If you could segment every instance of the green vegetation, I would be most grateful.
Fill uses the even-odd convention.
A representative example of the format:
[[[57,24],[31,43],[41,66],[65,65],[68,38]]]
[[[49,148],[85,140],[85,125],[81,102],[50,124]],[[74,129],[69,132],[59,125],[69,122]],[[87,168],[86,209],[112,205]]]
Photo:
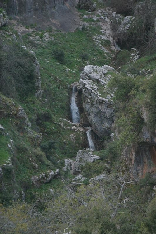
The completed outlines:
[[[137,234],[141,233],[148,234],[155,234],[155,197],[147,206],[147,198],[153,192],[149,188],[149,181],[148,179],[139,185],[132,184],[127,181],[119,200],[119,195],[121,191],[122,182],[118,183],[119,181],[118,175],[106,175],[105,179],[92,183],[89,185],[82,185],[73,190],[71,194],[66,188],[63,193],[58,193],[54,195],[50,194],[43,198],[41,197],[32,205],[24,203],[14,203],[14,205],[7,208],[0,206],[1,216],[1,222],[6,225],[1,225],[3,233],[25,233],[52,232],[58,230],[62,232],[65,228],[73,233],[92,233],[95,231],[98,233],[115,234],[122,233]],[[8,222],[14,224],[7,226]]]
[[[2,57],[0,58],[1,64],[1,74],[0,87],[0,91],[5,95],[11,97],[15,99],[23,100],[27,98],[29,96],[34,96],[35,92],[35,80],[34,63],[34,59],[33,55],[16,43],[14,43],[10,44],[10,42],[6,40],[6,44],[5,45],[4,44],[0,55]]]
[[[71,129],[71,125],[63,120],[63,118],[69,119],[70,114],[69,109],[69,94],[68,96],[69,85],[79,80],[80,73],[84,66],[88,64],[100,65],[109,64],[110,59],[104,56],[102,51],[96,46],[92,47],[93,41],[93,35],[99,33],[100,28],[92,28],[82,30],[78,30],[73,33],[49,33],[53,39],[45,43],[44,40],[44,32],[40,38],[41,44],[36,44],[28,37],[32,35],[26,35],[23,39],[28,48],[33,49],[40,64],[40,69],[42,81],[42,86],[43,92],[42,99],[37,99],[35,96],[36,89],[35,84],[37,76],[35,72],[35,60],[34,56],[15,42],[11,41],[5,37],[5,43],[2,48],[0,57],[1,61],[1,90],[3,94],[1,100],[2,114],[2,124],[9,136],[13,141],[16,152],[14,160],[15,171],[15,175],[17,186],[17,190],[20,197],[23,190],[26,194],[26,200],[31,201],[37,198],[40,188],[32,189],[31,176],[38,175],[48,170],[54,170],[58,168],[62,170],[65,158],[71,158],[75,157],[78,150],[86,147],[84,132],[76,132]],[[13,181],[7,182],[8,186],[4,196],[3,192],[1,199],[3,203],[10,202],[12,195]],[[29,127],[27,126],[25,117],[18,118],[19,104],[23,107],[32,125],[29,134]],[[1,162],[4,163],[9,156],[7,144],[4,144],[3,152],[5,152]],[[39,136],[38,132],[42,133],[42,142],[38,141]],[[63,130],[61,123],[66,127]],[[10,176],[14,172],[10,171]],[[49,186],[54,186],[51,182]],[[7,99],[4,95],[9,96]],[[36,37],[39,34],[35,33]],[[3,41],[3,34],[1,38]],[[15,98],[13,100],[8,98]]]
[[[66,33],[54,32],[49,29],[49,40],[45,41],[45,32],[34,32],[24,35],[21,42],[16,34],[16,42],[4,31],[0,36],[2,42],[0,54],[0,109],[1,124],[5,128],[0,137],[0,164],[3,170],[0,197],[1,201],[0,210],[1,215],[0,224],[3,233],[21,234],[56,233],[70,232],[74,234],[105,234],[155,234],[156,230],[155,222],[156,218],[156,203],[154,187],[156,183],[150,174],[140,181],[134,181],[131,177],[127,164],[120,158],[124,148],[142,143],[141,134],[142,127],[145,126],[153,133],[156,127],[156,77],[155,72],[156,58],[155,54],[143,57],[134,62],[131,61],[131,52],[127,50],[119,51],[112,62],[111,55],[105,55],[95,43],[93,37],[100,33],[100,27],[93,27],[78,29],[74,32]],[[117,133],[112,142],[111,137],[100,139],[100,150],[92,153],[100,156],[100,160],[82,166],[81,171],[84,180],[76,179],[77,175],[63,171],[64,159],[69,158],[74,160],[78,150],[86,148],[86,136],[81,128],[76,128],[70,123],[69,96],[70,84],[79,81],[80,73],[87,64],[101,66],[105,64],[110,65],[115,63],[118,73],[110,72],[111,78],[107,88],[114,94],[113,98],[115,105],[115,122],[112,131]],[[34,186],[32,177],[36,176],[40,177],[48,171],[60,169],[57,177],[46,183],[39,182]],[[33,50],[39,63],[42,83],[42,97],[35,97],[37,75],[35,71],[36,58],[29,50]],[[98,83],[98,90],[102,97],[106,98],[103,87]],[[127,9],[120,9],[125,15],[132,10],[131,6],[126,5]],[[110,42],[106,40],[101,44],[109,50]],[[146,123],[143,117],[144,109],[148,113]],[[25,44],[28,49],[21,48],[20,42]],[[12,139],[12,149],[10,152],[8,145]],[[81,14],[90,14],[82,10],[80,10]],[[11,156],[11,164],[7,161]],[[116,4],[115,0],[110,3]],[[94,177],[103,174],[98,178]]]
[[[6,136],[0,135],[0,156],[1,154],[0,160],[0,164],[3,164],[4,163],[9,159],[10,155],[8,148],[8,140]]]
[[[2,8],[0,8],[0,13],[3,13],[4,9]]]

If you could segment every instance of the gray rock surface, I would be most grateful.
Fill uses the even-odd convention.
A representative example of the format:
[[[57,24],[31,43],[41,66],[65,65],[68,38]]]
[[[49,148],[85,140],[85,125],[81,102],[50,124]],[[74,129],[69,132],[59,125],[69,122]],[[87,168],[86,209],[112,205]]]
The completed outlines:
[[[155,178],[156,174],[156,130],[152,132],[151,131],[148,126],[149,119],[149,115],[148,110],[144,107],[142,107],[141,111],[143,119],[144,119],[144,124],[139,136],[140,137],[140,141],[138,144],[134,144],[130,146],[125,147],[125,148],[122,155],[126,165],[129,168],[130,176],[135,179],[144,178],[147,173],[151,173]]]
[[[40,186],[42,184],[49,183],[54,177],[58,176],[59,172],[59,170],[58,168],[55,172],[53,171],[48,171],[39,175],[40,176],[33,176],[31,179],[32,183],[36,186]]]
[[[112,15],[112,25],[113,37],[116,44],[117,41],[117,43],[119,42],[126,41],[129,35],[129,29],[133,27],[135,21],[135,17],[133,16],[129,16],[123,17],[122,15],[118,14],[115,13],[117,12],[113,12]]]
[[[92,163],[95,161],[100,159],[100,157],[98,156],[93,154],[93,152],[88,149],[89,150],[79,150],[78,152],[75,160],[67,159],[65,159],[65,167],[62,169],[65,171],[69,171],[73,174],[75,174],[80,173],[81,169],[81,166],[84,166],[87,162]]]
[[[78,26],[79,22],[79,18],[75,8],[76,2],[76,0],[43,0],[11,0],[7,1],[6,9],[8,13],[9,16],[15,17],[21,21],[22,21],[24,25],[36,25],[34,26],[40,29],[44,29],[50,27],[51,27],[62,30],[63,31],[74,31],[77,26]]]
[[[111,76],[108,72],[115,71],[112,67],[105,65],[101,67],[89,65],[84,68],[84,70],[81,74],[81,78],[79,82],[79,86],[82,90],[83,100],[83,105],[84,111],[93,130],[99,137],[103,137],[107,136],[111,134],[111,128],[113,123],[114,113],[114,108],[112,99],[113,95],[109,91],[108,87],[107,86],[109,79],[110,81]]]
[[[5,26],[8,22],[8,17],[5,11],[1,11],[3,12],[0,12],[0,27]]]

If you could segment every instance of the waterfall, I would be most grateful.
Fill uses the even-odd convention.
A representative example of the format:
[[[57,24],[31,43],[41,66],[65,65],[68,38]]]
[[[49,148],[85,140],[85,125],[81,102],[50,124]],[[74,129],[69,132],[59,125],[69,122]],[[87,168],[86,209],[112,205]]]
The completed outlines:
[[[80,116],[78,107],[76,103],[76,87],[74,84],[72,91],[71,102],[70,106],[72,118],[72,122],[75,123],[80,123]]]
[[[92,139],[91,130],[92,132],[91,128],[86,132],[87,136],[89,145],[89,149],[93,151],[95,150],[95,146],[93,140]]]
[[[115,40],[114,43],[114,44],[116,51],[120,51],[121,50],[117,43],[116,42]]]

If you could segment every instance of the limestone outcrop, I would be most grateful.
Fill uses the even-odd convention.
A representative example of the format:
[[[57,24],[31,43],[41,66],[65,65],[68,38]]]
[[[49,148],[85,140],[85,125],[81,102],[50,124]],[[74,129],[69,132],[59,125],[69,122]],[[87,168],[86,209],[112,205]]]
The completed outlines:
[[[105,65],[101,67],[89,65],[85,67],[83,72],[81,73],[81,77],[79,83],[79,88],[82,89],[82,95],[83,105],[84,111],[93,130],[99,137],[105,137],[110,135],[111,133],[111,128],[113,123],[114,117],[114,108],[112,99],[113,95],[113,94],[109,92],[109,88],[107,86],[109,79],[110,81],[111,75],[108,73],[115,70],[112,67]]]
[[[127,16],[125,17],[119,14],[116,14],[116,12],[113,12],[111,16],[112,25],[111,26],[113,33],[114,42],[120,45],[128,39],[129,35],[129,29],[133,26],[135,21],[135,17],[133,16]]]
[[[65,167],[62,169],[65,171],[69,171],[73,174],[75,174],[80,173],[81,169],[81,166],[83,166],[87,163],[91,163],[95,162],[95,161],[100,159],[100,157],[96,155],[92,152],[89,150],[79,150],[77,153],[76,159],[74,160],[69,159],[65,159]]]
[[[48,183],[54,178],[59,175],[59,169],[56,169],[56,171],[48,171],[39,175],[40,176],[33,176],[31,179],[33,184],[38,187],[39,186],[42,184]]]

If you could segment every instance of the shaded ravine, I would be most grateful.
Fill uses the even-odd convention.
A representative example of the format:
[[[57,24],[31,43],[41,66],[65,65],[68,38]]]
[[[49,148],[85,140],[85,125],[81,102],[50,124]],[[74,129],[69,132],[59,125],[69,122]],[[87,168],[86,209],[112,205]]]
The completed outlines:
[[[71,98],[70,105],[71,115],[72,119],[72,123],[76,123],[76,124],[80,123],[80,116],[79,109],[76,102],[76,95],[77,89],[76,85],[73,85]],[[89,148],[92,152],[93,151],[95,150],[95,146],[93,141],[92,138],[91,130],[92,132],[91,126],[86,132],[87,137],[88,141]]]

